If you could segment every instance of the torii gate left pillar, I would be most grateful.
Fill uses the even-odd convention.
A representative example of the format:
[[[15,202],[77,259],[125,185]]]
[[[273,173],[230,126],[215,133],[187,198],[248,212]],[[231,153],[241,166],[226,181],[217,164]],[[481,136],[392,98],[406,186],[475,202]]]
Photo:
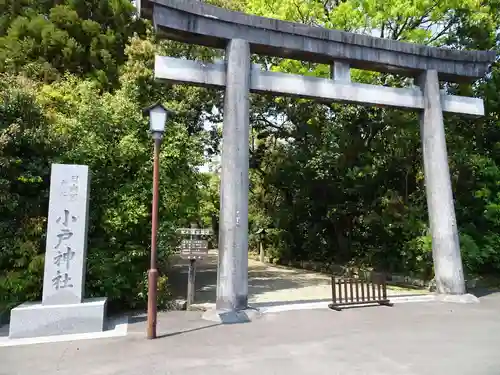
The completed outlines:
[[[251,65],[249,44],[246,40],[236,39],[229,42],[226,51],[226,83],[224,103],[223,124],[222,157],[224,161],[221,165],[219,246],[216,309],[223,311],[237,311],[246,309],[248,304],[248,206],[249,184],[249,106],[250,84],[250,69]]]

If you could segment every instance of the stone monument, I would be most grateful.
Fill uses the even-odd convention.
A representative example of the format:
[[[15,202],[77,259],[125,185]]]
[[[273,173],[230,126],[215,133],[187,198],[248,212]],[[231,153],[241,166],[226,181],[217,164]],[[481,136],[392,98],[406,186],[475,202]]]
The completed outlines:
[[[88,210],[90,183],[88,166],[77,165],[53,164],[51,170],[50,192],[42,302],[25,302],[11,311],[9,338],[19,338],[81,333],[99,332],[104,330],[104,323],[107,298],[99,298],[83,300],[85,280]]]

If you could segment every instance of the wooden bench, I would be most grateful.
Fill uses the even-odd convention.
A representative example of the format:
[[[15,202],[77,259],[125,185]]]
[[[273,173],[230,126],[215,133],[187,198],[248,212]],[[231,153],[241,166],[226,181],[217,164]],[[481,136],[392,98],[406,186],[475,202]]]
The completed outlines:
[[[356,278],[348,278],[332,276],[331,278],[332,292],[332,303],[328,305],[330,309],[340,311],[345,306],[350,306],[371,304],[375,304],[388,306],[392,306],[387,296],[387,287],[385,275],[378,275],[374,274],[369,281]]]

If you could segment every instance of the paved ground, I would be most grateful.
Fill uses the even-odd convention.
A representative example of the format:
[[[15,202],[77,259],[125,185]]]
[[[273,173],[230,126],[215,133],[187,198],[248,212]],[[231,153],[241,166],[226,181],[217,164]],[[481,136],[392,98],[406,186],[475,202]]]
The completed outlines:
[[[485,293],[480,304],[462,305],[433,302],[421,303],[396,304],[392,307],[365,307],[335,312],[328,309],[302,310],[266,314],[251,323],[235,325],[218,325],[201,319],[201,312],[196,311],[160,313],[158,324],[160,339],[149,341],[145,339],[145,316],[132,317],[126,337],[0,348],[0,375],[137,375],[198,374],[202,375],[249,374],[306,374],[351,375],[364,374],[431,375],[435,374],[472,375],[500,375],[500,294]],[[249,300],[255,304],[325,301],[331,297],[330,281],[327,276],[313,272],[268,266],[249,260]],[[196,303],[212,303],[215,298],[216,256],[213,252],[208,260],[199,264],[196,283],[198,291]],[[187,266],[180,262],[170,277],[175,296],[185,296]],[[391,291],[392,295],[409,292]]]
[[[327,301],[331,300],[331,281],[329,276],[316,272],[304,270],[273,266],[249,259],[249,301],[252,305],[287,303],[313,302]],[[209,257],[205,260],[197,263],[195,304],[206,306],[215,302],[217,273],[216,267],[217,263],[217,255],[216,251],[211,251]],[[175,297],[186,299],[188,262],[177,259],[173,271],[170,275],[170,281]],[[422,292],[416,290],[412,291],[397,289],[390,289],[387,294],[392,295],[413,294]]]
[[[327,309],[294,311],[266,315],[251,323],[236,325],[214,325],[200,319],[200,311],[160,313],[159,328],[162,338],[150,341],[144,339],[145,325],[143,318],[136,318],[129,328],[129,336],[120,338],[0,348],[0,375],[7,375],[156,375],[179,374],[191,375],[260,374],[301,374],[356,375],[360,374],[431,375],[435,374],[472,375],[496,375],[500,373],[500,295],[489,295],[481,298],[481,303],[468,305],[445,304],[436,302],[400,304],[394,306],[352,309],[336,312]]]

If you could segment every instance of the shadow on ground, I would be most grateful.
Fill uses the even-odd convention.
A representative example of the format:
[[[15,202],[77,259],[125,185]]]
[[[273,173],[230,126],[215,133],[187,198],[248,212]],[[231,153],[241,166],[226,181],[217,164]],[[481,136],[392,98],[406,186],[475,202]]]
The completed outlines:
[[[249,274],[248,297],[252,306],[264,305],[268,306],[288,304],[293,304],[330,301],[331,297],[331,281],[329,276],[321,273],[299,269],[272,266],[249,259]],[[214,303],[216,298],[217,266],[217,251],[211,251],[208,257],[201,261],[197,261],[195,282],[196,287],[195,304],[201,304]],[[187,292],[187,281],[189,261],[176,258],[170,276],[170,282],[172,291],[175,298],[185,299]],[[388,290],[388,295],[413,295],[413,291],[407,290],[398,291]]]
[[[221,323],[214,323],[200,319],[200,315],[199,312],[193,311],[172,311],[170,312],[159,312],[157,319],[157,339],[166,338],[210,329],[221,325]],[[129,317],[128,322],[129,323],[128,332],[133,335],[136,334],[145,335],[147,328],[147,315],[144,313],[139,313]]]
[[[474,295],[479,298],[495,294],[500,294],[500,288],[490,288],[482,287],[478,287],[476,288],[470,288],[469,287],[468,292]]]
[[[270,267],[253,260],[249,260],[249,301],[257,301],[251,305],[259,304],[264,295],[272,293],[291,291],[302,288],[327,286],[331,284],[327,276],[317,273],[313,273],[308,271]],[[197,261],[196,270],[196,277],[195,281],[196,287],[195,303],[199,304],[215,302],[216,292],[217,270],[217,254],[212,251],[208,258],[201,261]],[[175,298],[186,298],[187,289],[188,261],[177,258],[169,276],[172,292]],[[315,298],[313,294],[304,299],[298,299],[287,301],[289,303],[312,302],[326,301],[326,298]],[[283,301],[275,303],[283,304]],[[273,301],[265,303],[268,305]]]

